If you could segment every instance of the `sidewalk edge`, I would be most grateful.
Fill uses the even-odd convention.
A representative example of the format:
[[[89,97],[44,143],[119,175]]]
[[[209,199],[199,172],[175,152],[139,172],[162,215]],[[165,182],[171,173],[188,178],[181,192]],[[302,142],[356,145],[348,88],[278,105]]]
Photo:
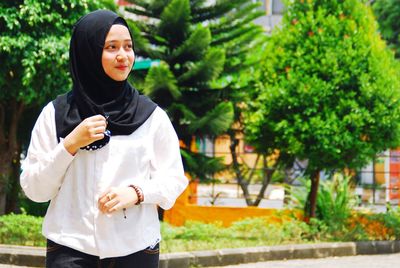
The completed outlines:
[[[274,246],[268,246],[245,248],[238,248],[202,251],[174,253],[166,253],[160,255],[160,268],[181,268],[200,267],[223,266],[247,263],[276,260],[315,258],[321,258],[339,256],[350,256],[368,254],[387,254],[400,252],[400,241],[374,241],[352,242],[325,243],[311,244],[298,244]],[[44,267],[45,259],[45,248],[3,245],[0,245],[0,263],[24,266],[39,267]]]

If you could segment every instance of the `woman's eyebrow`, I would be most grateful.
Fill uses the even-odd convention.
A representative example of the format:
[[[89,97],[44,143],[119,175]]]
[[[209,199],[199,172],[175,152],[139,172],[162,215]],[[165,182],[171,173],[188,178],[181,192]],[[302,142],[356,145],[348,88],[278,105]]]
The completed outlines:
[[[107,40],[104,42],[108,43],[114,42],[118,42],[122,41],[117,39],[113,39],[111,40]],[[124,41],[132,42],[132,39],[124,39],[126,40],[121,40],[123,41],[126,42]]]

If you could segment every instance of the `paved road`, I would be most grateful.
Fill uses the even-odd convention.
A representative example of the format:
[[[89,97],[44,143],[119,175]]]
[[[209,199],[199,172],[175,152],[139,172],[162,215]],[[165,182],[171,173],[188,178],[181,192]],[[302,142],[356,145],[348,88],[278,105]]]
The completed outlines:
[[[246,264],[229,266],[219,267],[213,267],[216,268],[395,268],[400,267],[400,253],[396,254],[376,255],[365,255],[346,257],[335,257],[319,259],[287,260],[289,261],[271,261],[267,262]],[[0,264],[0,268],[31,268],[27,267],[8,265]]]
[[[307,259],[299,260],[277,261],[273,261],[258,263],[244,264],[240,265],[226,266],[222,268],[395,268],[400,267],[400,254],[389,254],[387,255],[363,255],[347,257],[335,257],[320,259]]]

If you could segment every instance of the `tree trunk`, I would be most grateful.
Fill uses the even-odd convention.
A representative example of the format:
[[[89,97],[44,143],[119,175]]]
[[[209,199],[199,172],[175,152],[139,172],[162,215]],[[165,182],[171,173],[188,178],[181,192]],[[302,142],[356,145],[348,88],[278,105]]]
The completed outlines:
[[[274,168],[268,169],[267,165],[266,156],[263,156],[263,177],[262,186],[255,200],[252,200],[249,192],[248,187],[250,183],[260,157],[260,155],[257,156],[254,166],[247,178],[247,180],[245,176],[242,172],[238,160],[238,156],[236,152],[236,149],[240,141],[233,134],[229,134],[231,142],[230,147],[233,167],[238,183],[242,190],[247,206],[258,206],[262,200],[264,196],[265,192],[274,172]]]
[[[264,154],[263,159],[263,179],[262,186],[256,199],[254,202],[254,206],[259,206],[259,205],[264,197],[265,192],[272,178],[273,173],[275,172],[275,168],[268,168],[267,163],[266,157]]]
[[[309,209],[308,214],[310,218],[315,218],[316,216],[316,207],[318,191],[319,183],[319,179],[320,179],[319,175],[320,171],[316,171],[311,174],[311,187],[309,197]]]
[[[19,147],[12,162],[12,168],[8,183],[7,195],[6,196],[5,213],[8,214],[14,212],[18,212],[19,209],[17,205],[18,203],[18,197],[20,190],[20,182],[19,178],[20,174],[20,160],[21,148]]]
[[[251,204],[250,194],[249,193],[248,189],[248,185],[245,180],[240,169],[238,161],[238,157],[236,151],[236,149],[239,143],[239,140],[231,135],[230,136],[231,143],[230,145],[230,149],[232,157],[233,168],[235,172],[238,183],[241,188],[245,198],[246,202],[247,205]]]
[[[11,162],[9,158],[10,158],[10,155],[8,151],[1,150],[1,145],[0,148],[0,215],[1,215],[5,214],[6,198],[6,191],[11,172],[12,168]]]
[[[19,122],[25,105],[14,100],[10,100],[7,107],[5,103],[0,103],[0,215],[16,210],[16,204],[18,197],[19,185],[20,155],[20,146],[18,142],[17,133]],[[6,210],[7,202],[7,193],[9,198],[8,197],[9,208]],[[9,117],[5,118],[7,114]]]

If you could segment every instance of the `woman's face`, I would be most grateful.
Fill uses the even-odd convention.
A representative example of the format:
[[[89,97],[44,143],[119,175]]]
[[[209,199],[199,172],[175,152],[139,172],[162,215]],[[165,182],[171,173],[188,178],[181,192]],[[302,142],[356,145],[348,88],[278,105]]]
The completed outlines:
[[[116,81],[121,81],[126,80],[132,68],[134,62],[135,56],[133,49],[133,45],[130,34],[128,28],[122,25],[116,24],[111,27],[106,37],[102,55],[102,65],[105,72],[109,77]]]

